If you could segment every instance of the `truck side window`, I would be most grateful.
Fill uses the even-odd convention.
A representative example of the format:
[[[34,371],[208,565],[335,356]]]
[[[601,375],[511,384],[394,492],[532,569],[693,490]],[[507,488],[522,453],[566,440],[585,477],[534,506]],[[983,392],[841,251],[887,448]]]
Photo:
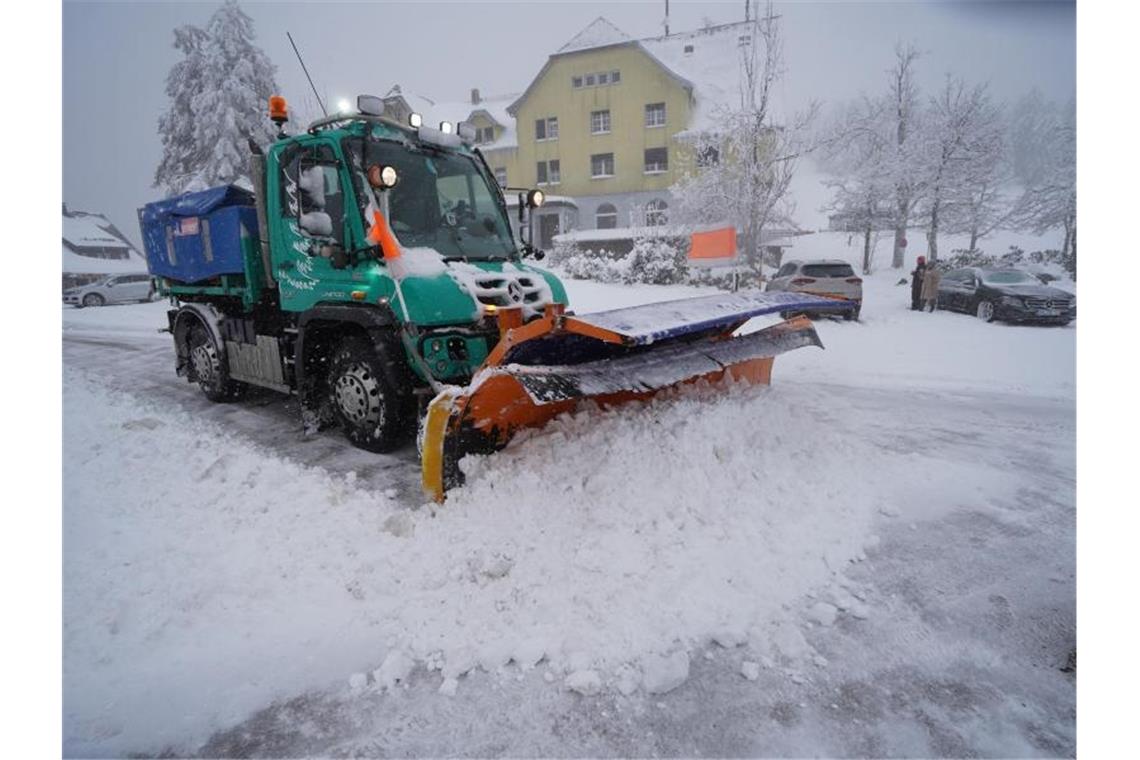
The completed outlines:
[[[339,165],[330,147],[322,146],[299,153],[284,164],[282,169],[283,215],[297,219],[299,230],[307,237],[332,240],[344,246],[345,203],[339,176]]]

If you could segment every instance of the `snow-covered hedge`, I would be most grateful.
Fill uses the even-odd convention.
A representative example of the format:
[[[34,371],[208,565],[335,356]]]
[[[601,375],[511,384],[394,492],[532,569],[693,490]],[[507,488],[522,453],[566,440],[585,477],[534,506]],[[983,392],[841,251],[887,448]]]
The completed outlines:
[[[623,256],[615,257],[603,251],[596,252],[590,249],[584,249],[571,242],[556,242],[552,254],[552,263],[560,268],[571,277],[612,283],[673,284],[689,282],[689,268],[687,262],[688,248],[668,239],[643,237],[635,239],[631,252]]]
[[[1075,278],[1075,261],[1073,257],[1065,257],[1061,251],[1055,250],[1035,251],[1027,253],[1018,246],[1010,246],[1009,252],[999,256],[986,253],[978,249],[973,250],[955,249],[950,257],[940,263],[946,268],[951,269],[966,267],[1002,267],[1023,269],[1039,276],[1044,275],[1056,280],[1064,276]]]

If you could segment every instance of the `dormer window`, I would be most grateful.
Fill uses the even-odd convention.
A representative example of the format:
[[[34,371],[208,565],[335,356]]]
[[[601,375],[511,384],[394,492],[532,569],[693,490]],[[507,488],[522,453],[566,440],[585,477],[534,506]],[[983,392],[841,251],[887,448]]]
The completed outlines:
[[[683,50],[684,54],[688,55],[693,53],[694,49],[693,45],[689,44],[684,46]]]

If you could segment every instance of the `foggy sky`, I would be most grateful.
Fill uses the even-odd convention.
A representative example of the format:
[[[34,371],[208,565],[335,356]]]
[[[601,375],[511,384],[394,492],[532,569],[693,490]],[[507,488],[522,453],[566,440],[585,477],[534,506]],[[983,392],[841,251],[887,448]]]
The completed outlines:
[[[385,94],[393,84],[436,101],[464,100],[473,86],[490,95],[524,90],[550,54],[600,14],[634,38],[663,34],[664,1],[636,2],[532,2],[398,2],[322,3],[242,2],[243,9],[253,18],[259,44],[276,65],[279,90],[295,105],[315,107],[309,86],[284,34],[291,31],[326,102],[362,93]],[[882,89],[896,41],[913,42],[924,53],[918,64],[920,87],[929,94],[949,71],[972,81],[988,81],[997,99],[1014,99],[1036,86],[1049,98],[1065,101],[1075,96],[1075,8],[1071,2],[833,2],[777,2],[784,27],[786,75],[778,96],[788,112],[816,99],[825,105]],[[65,2],[63,10],[63,199],[75,208],[104,213],[137,244],[139,240],[136,209],[160,194],[150,186],[161,155],[156,123],[166,106],[165,76],[179,56],[171,45],[173,27],[189,23],[203,26],[220,3]],[[683,2],[671,0],[670,30],[685,31],[700,27],[706,18],[716,23],[744,20],[744,2]],[[798,221],[809,227],[821,223],[817,208],[822,192],[801,182]]]

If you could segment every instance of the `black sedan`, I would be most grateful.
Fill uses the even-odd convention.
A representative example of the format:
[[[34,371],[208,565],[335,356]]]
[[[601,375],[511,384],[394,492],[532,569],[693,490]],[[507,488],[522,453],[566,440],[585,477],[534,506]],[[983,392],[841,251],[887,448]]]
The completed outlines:
[[[973,314],[985,321],[1031,322],[1051,324],[1067,324],[1076,317],[1076,299],[1074,295],[1063,290],[1045,285],[1032,275],[1019,270],[971,267],[951,271],[942,276],[938,291],[937,307]]]

